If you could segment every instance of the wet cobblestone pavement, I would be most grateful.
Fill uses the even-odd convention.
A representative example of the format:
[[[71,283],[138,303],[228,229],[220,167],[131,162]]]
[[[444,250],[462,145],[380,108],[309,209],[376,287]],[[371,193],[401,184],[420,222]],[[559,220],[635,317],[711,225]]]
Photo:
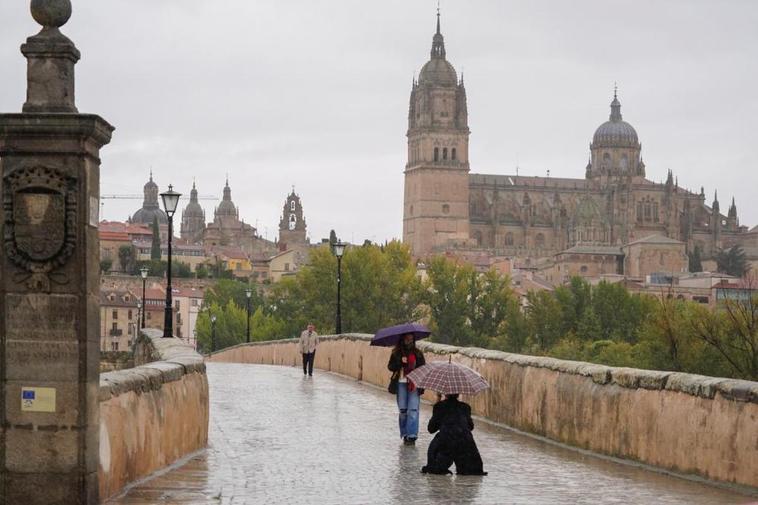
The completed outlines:
[[[113,505],[159,504],[397,504],[688,504],[744,504],[754,501],[747,496],[583,454],[477,421],[475,435],[489,477],[428,476],[420,473],[431,436],[424,431],[432,410],[425,404],[421,413],[422,432],[416,447],[403,446],[397,434],[395,398],[384,391],[317,370],[312,378],[304,378],[300,369],[268,366],[208,363],[211,398],[210,447],[181,465],[138,485],[125,496],[108,502]]]

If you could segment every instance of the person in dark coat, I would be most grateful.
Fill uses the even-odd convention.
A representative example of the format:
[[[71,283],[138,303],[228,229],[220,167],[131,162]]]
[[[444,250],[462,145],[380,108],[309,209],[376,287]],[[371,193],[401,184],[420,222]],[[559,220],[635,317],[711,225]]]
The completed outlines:
[[[427,465],[422,468],[422,473],[441,474],[450,474],[450,466],[455,462],[457,475],[488,475],[483,470],[483,463],[472,434],[474,426],[469,405],[459,401],[457,394],[446,395],[446,399],[435,404],[433,408],[433,415],[428,424],[428,432],[433,433],[438,432],[428,447],[427,460]]]

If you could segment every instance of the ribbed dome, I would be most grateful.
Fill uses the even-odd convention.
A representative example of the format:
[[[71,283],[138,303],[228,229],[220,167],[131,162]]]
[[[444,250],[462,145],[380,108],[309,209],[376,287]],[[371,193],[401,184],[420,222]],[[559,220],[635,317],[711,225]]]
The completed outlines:
[[[433,58],[422,67],[419,77],[419,84],[430,83],[432,84],[454,86],[458,83],[455,69],[447,60],[440,58]]]
[[[637,133],[633,127],[628,123],[622,120],[620,109],[621,106],[615,94],[611,106],[611,114],[609,120],[598,127],[593,136],[593,147],[638,147],[639,143]]]
[[[157,207],[153,208],[141,208],[135,212],[131,219],[133,223],[152,225],[156,217],[157,217],[159,224],[167,224],[168,220],[164,211]]]
[[[190,201],[183,211],[183,216],[188,217],[204,217],[204,212],[198,201],[198,195],[194,182],[193,187],[191,191],[190,197]]]
[[[223,191],[223,200],[219,205],[216,210],[216,216],[237,216],[237,211],[236,207],[232,201],[231,196],[231,191],[227,178],[226,184]]]

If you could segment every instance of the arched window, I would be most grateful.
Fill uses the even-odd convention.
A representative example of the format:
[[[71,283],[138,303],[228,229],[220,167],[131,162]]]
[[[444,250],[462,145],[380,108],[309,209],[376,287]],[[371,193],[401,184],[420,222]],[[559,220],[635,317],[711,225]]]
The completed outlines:
[[[582,265],[580,268],[580,272],[583,274],[586,274],[588,271],[588,267],[586,265]]]
[[[443,214],[449,214],[450,210],[450,206],[447,204],[443,204],[442,206],[442,210]]]
[[[622,171],[626,171],[628,167],[628,159],[626,154],[622,154],[620,161],[620,167]]]
[[[451,153],[451,158],[452,160],[456,160],[457,159],[456,152],[456,148],[452,148]]]
[[[294,200],[292,200],[290,206],[291,211],[295,211],[296,209],[296,204]]]
[[[412,216],[414,212],[414,208],[412,204],[409,209],[409,214]]]
[[[545,239],[543,234],[542,233],[538,233],[535,238],[535,243],[536,247],[540,248],[544,248]]]
[[[447,160],[448,153],[448,149],[447,148],[443,148],[443,160]]]
[[[434,149],[434,161],[438,161],[439,159],[439,150],[436,146]]]
[[[505,245],[508,246],[512,246],[514,242],[513,234],[511,232],[507,232],[505,236]]]

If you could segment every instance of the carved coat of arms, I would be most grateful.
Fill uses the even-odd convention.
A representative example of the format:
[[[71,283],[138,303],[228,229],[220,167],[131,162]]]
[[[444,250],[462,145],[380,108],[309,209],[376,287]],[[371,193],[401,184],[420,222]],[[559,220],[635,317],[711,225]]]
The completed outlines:
[[[49,291],[51,281],[61,284],[67,282],[65,275],[57,270],[66,263],[73,253],[76,241],[75,231],[77,198],[75,180],[52,168],[38,167],[17,169],[5,176],[3,183],[4,247],[9,260],[22,270],[14,275],[14,280],[26,283],[28,288],[43,291]]]

